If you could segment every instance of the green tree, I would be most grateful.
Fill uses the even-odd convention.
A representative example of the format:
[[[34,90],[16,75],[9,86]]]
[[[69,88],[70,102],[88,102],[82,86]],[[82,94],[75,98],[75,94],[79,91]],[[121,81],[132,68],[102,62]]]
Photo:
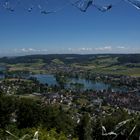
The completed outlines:
[[[11,122],[12,113],[16,112],[15,111],[16,103],[16,98],[11,96],[0,96],[0,128],[3,128]]]
[[[20,101],[17,112],[17,123],[19,128],[33,127],[38,125],[41,121],[42,115],[41,103],[39,102],[38,104],[38,102],[31,99],[27,99],[24,98],[20,99]]]
[[[77,127],[78,134],[79,140],[92,140],[92,135],[90,134],[92,134],[91,119],[89,115],[90,114],[85,113],[87,114],[82,115],[84,116],[82,117],[80,122],[78,126]]]

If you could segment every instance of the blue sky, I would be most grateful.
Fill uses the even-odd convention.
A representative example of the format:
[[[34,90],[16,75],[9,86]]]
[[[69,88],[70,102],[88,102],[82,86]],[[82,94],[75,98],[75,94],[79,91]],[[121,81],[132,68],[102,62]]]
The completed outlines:
[[[86,13],[82,13],[77,9],[69,5],[68,5],[62,10],[56,13],[47,15],[40,15],[39,9],[34,10],[29,14],[25,8],[31,3],[26,3],[16,8],[15,12],[11,13],[0,7],[0,56],[13,55],[39,54],[62,53],[78,53],[82,54],[95,53],[140,53],[140,11],[129,4],[123,1],[106,13],[102,13],[93,7],[89,8]],[[53,0],[54,4],[48,3],[48,9],[58,9],[66,4],[67,4],[66,0],[60,0],[61,2],[59,5],[58,0]],[[100,4],[108,3],[113,2],[114,4],[121,0],[95,0]]]

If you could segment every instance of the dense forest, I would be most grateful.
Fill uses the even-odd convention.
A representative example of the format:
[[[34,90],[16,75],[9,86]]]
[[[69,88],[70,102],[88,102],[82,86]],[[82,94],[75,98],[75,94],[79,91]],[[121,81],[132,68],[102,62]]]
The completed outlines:
[[[1,140],[5,140],[7,139],[12,140],[17,139],[28,134],[29,137],[25,138],[25,140],[29,140],[33,138],[35,132],[39,130],[39,140],[57,140],[55,139],[63,140],[72,139],[76,138],[80,140],[106,140],[106,139],[110,140],[114,138],[118,140],[123,139],[123,140],[127,139],[136,140],[139,138],[140,132],[139,134],[140,126],[140,116],[134,115],[130,115],[124,110],[120,108],[110,115],[108,116],[99,116],[96,118],[91,118],[87,112],[82,114],[80,122],[75,123],[72,116],[73,111],[66,111],[61,108],[61,106],[47,106],[41,102],[42,101],[27,98],[23,98],[8,96],[1,95],[0,98],[0,136]],[[16,135],[17,138],[13,137]]]

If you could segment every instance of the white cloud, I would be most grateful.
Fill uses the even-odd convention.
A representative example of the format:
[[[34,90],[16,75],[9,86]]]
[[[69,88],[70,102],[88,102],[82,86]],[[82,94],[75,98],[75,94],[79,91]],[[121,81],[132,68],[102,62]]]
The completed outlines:
[[[110,46],[107,46],[103,47],[98,47],[94,49],[97,51],[111,51],[112,49],[112,47]]]
[[[126,49],[126,47],[122,46],[117,46],[117,49]]]
[[[22,48],[21,50],[22,52],[26,52],[28,51],[24,48]],[[19,49],[18,51],[20,51]]]
[[[92,51],[94,49],[92,48],[88,48],[82,47],[84,48],[68,48],[68,51],[75,52],[73,51],[78,52],[85,52]]]
[[[35,54],[50,54],[57,53],[62,54],[66,53],[83,54],[91,54],[108,53],[136,53],[140,52],[140,49],[139,48],[135,48],[134,46],[134,48],[126,46],[121,45],[115,46],[107,45],[109,46],[97,47],[93,47],[95,46],[91,47],[90,46],[88,47],[83,47],[85,46],[80,47],[76,47],[62,48],[56,48],[54,49],[53,47],[48,49],[42,48],[41,49],[29,47],[30,48],[20,48],[14,49],[14,54],[18,55]],[[13,51],[12,49],[11,54]]]
[[[44,53],[48,51],[47,49],[41,49],[27,48],[22,48],[20,49],[14,49],[14,52],[19,53]]]
[[[80,48],[81,51],[92,51],[92,48]]]
[[[88,47],[74,48],[68,48],[66,51],[73,53],[86,53],[84,54],[89,53],[125,53],[130,52],[130,49],[127,47],[119,45],[121,46],[113,46],[107,45],[109,46],[99,47],[92,47],[94,48]]]

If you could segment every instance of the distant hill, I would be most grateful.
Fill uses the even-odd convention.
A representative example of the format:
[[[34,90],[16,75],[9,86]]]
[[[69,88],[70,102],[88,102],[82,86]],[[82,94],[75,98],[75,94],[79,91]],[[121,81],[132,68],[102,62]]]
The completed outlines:
[[[15,57],[6,57],[0,58],[0,63],[14,64],[21,63],[34,63],[38,61],[38,60],[42,60],[43,62],[48,64],[55,60],[60,61],[60,62],[65,64],[80,63],[90,63],[91,61],[102,60],[109,58],[113,60],[115,58],[117,59],[116,63],[120,64],[133,63],[140,63],[140,54],[89,54],[85,55],[75,54],[50,54],[46,55],[31,55]]]
[[[140,63],[140,54],[132,54],[134,55],[130,54],[126,54],[128,55],[121,55],[118,59],[119,62],[122,63]]]

